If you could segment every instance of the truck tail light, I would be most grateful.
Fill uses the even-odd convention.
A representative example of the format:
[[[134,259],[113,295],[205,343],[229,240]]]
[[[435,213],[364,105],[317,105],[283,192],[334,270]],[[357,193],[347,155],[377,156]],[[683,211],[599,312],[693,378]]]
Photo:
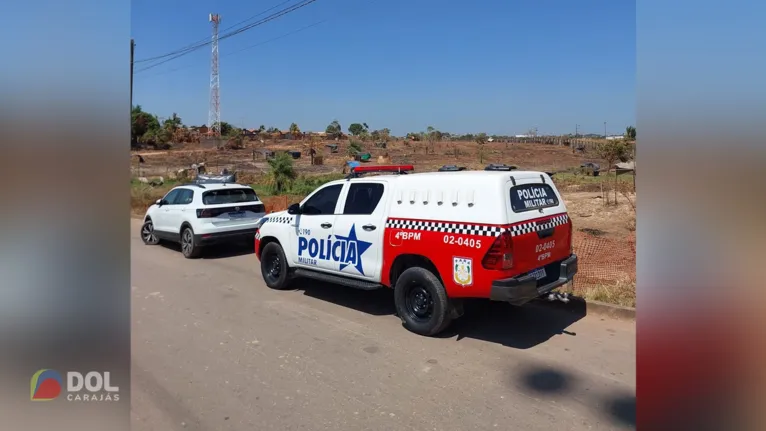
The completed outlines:
[[[505,231],[496,239],[482,261],[482,265],[485,269],[494,270],[507,270],[513,268],[513,240],[510,232]]]

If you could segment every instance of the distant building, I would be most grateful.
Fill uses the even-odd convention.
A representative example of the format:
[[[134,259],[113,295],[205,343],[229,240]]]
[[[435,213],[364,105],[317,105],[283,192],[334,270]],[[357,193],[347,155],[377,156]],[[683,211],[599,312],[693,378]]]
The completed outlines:
[[[620,140],[624,139],[624,135],[612,135],[606,137],[606,140]]]

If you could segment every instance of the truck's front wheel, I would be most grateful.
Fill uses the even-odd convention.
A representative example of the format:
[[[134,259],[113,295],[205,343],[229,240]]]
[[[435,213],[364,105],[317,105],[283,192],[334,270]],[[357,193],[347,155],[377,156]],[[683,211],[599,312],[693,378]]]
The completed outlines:
[[[260,259],[262,275],[266,284],[270,288],[280,290],[287,288],[289,280],[289,269],[283,249],[277,242],[270,242],[264,248]]]
[[[395,287],[395,305],[399,316],[402,320],[405,328],[420,335],[433,336],[444,330],[451,321],[449,310],[449,301],[442,283],[431,271],[420,267],[413,267],[406,270],[398,277]]]

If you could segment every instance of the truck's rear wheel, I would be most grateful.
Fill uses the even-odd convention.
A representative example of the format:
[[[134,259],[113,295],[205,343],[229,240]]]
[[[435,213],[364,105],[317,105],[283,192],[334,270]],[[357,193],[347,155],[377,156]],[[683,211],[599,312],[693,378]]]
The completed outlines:
[[[264,248],[260,259],[262,275],[267,286],[273,289],[282,290],[286,288],[289,281],[289,269],[285,255],[281,246],[277,242],[272,242],[267,244]]]
[[[439,279],[429,270],[419,267],[413,267],[406,270],[398,277],[395,287],[395,305],[398,313],[406,329],[417,334],[428,336],[433,336],[444,330],[451,322],[449,302],[445,289]]]

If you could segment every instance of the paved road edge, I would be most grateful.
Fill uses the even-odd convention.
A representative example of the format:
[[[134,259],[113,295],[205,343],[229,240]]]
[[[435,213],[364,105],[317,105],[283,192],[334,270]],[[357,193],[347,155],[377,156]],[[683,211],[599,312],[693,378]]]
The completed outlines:
[[[597,301],[589,301],[580,299],[585,302],[587,312],[600,315],[605,315],[614,318],[629,320],[635,320],[636,313],[636,309]]]

